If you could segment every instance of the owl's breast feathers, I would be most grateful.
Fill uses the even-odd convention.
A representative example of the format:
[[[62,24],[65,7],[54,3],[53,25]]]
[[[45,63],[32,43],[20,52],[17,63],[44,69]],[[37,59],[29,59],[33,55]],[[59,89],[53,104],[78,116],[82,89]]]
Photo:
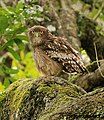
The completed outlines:
[[[46,75],[53,75],[57,76],[61,73],[62,69],[62,66],[56,61],[55,61],[49,57],[49,56],[45,54],[45,51],[44,51],[38,47],[36,49],[35,47],[34,56],[35,60],[38,70]]]

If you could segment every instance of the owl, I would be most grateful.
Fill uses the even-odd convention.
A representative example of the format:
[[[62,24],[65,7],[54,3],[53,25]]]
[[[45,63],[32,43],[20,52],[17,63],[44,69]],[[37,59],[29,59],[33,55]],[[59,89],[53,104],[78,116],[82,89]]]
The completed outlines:
[[[29,29],[28,35],[31,42],[32,47],[34,52],[34,57],[38,70],[42,72],[43,74],[53,76],[59,76],[63,73],[67,73],[65,74],[72,73],[84,73],[86,70],[81,58],[77,51],[73,48],[67,40],[66,38],[61,37],[57,37],[51,34],[47,28],[42,26],[33,26],[33,27]]]

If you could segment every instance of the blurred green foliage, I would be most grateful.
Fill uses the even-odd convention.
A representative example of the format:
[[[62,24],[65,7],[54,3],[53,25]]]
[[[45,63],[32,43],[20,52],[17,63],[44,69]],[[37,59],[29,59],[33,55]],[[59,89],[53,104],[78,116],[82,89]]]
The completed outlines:
[[[39,22],[42,15],[42,8],[36,4],[37,2],[36,0],[34,6],[28,5],[21,1],[19,1],[17,5],[13,7],[14,6],[5,6],[4,2],[3,4],[0,8],[0,91],[2,91],[6,88],[13,82],[21,78],[34,77],[36,78],[40,76],[40,74],[37,70],[34,62],[32,52],[31,54],[30,49],[28,43],[27,31],[27,27],[26,22],[34,19],[35,22]]]
[[[30,2],[26,4],[25,1],[21,0],[14,6],[7,6],[5,3],[1,2],[2,3],[0,7],[0,92],[4,91],[11,83],[19,79],[24,78],[32,77],[36,78],[40,76],[42,74],[37,71],[36,66],[34,62],[32,52],[30,52],[30,48],[28,39],[27,34],[28,27],[29,27],[35,24],[39,24],[39,23],[44,21],[45,19],[47,22],[51,20],[46,15],[46,10],[48,14],[48,8],[46,5],[45,14],[44,13],[44,9],[38,4],[39,0],[30,0]],[[73,6],[73,8],[89,18],[95,20],[97,19],[100,24],[98,25],[96,29],[97,29],[98,33],[104,35],[104,7],[102,6],[103,2],[103,0],[91,0],[91,2],[87,2],[83,0],[72,0]],[[100,9],[102,11],[99,13]]]

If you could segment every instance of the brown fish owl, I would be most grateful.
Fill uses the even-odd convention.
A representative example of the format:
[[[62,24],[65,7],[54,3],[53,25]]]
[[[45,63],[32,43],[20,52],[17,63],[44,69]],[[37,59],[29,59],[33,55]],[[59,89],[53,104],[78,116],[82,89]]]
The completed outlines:
[[[86,70],[83,63],[81,58],[76,50],[72,48],[72,47],[67,40],[67,39],[60,37],[56,37],[49,32],[48,29],[42,26],[33,26],[33,27],[29,29],[29,38],[31,42],[34,52],[34,56],[37,66],[39,70],[40,71],[46,75],[60,76],[63,73],[84,73]]]

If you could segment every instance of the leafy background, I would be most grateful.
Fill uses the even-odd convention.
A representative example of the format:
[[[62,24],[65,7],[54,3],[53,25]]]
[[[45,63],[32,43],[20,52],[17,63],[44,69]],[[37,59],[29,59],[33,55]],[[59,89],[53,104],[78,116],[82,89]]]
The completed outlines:
[[[50,22],[50,20],[44,13],[44,11],[42,7],[38,5],[38,0],[30,0],[30,2],[31,3],[27,4],[22,0],[20,0],[14,7],[12,6],[6,6],[6,4],[5,3],[1,1],[0,12],[0,93],[1,93],[13,82],[19,79],[24,78],[28,78],[32,77],[33,78],[37,78],[42,75],[36,68],[35,61],[34,63],[33,55],[31,51],[31,46],[30,46],[27,34],[28,28],[31,22],[31,25],[36,24],[34,25],[41,23],[39,22],[47,21],[47,27],[50,27],[51,30],[55,31],[55,26],[52,26]],[[75,10],[89,18],[99,23],[96,28],[98,33],[103,35],[104,37],[104,4],[103,0],[72,0],[73,5],[72,5]],[[49,7],[47,5],[45,10],[47,11],[48,14]],[[84,52],[81,53],[85,54]]]

